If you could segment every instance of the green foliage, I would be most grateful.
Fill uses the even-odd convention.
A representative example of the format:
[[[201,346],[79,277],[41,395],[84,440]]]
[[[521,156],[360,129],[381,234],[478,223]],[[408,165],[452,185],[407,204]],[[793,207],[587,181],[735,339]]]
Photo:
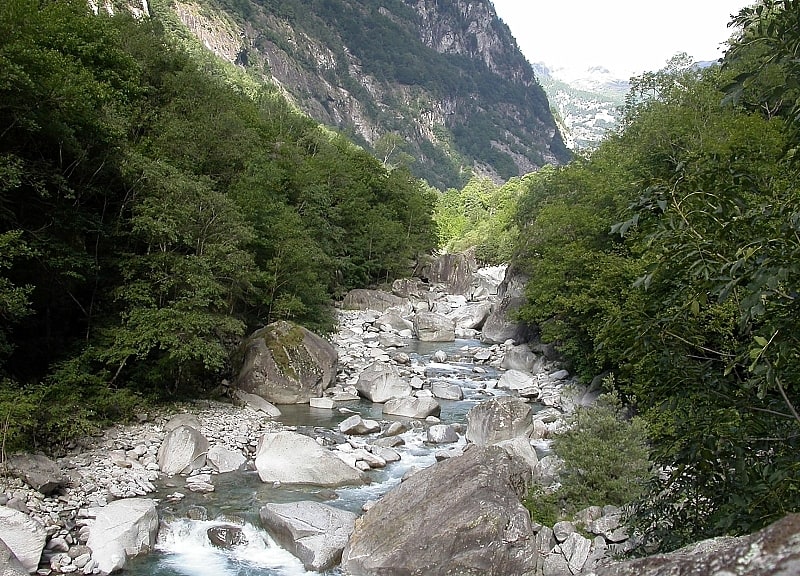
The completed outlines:
[[[230,355],[245,332],[278,319],[292,319],[319,330],[332,329],[331,302],[350,288],[377,284],[407,273],[420,255],[434,247],[433,195],[403,167],[388,168],[361,149],[296,113],[275,91],[214,60],[185,37],[166,32],[180,29],[172,19],[94,16],[86,3],[13,0],[0,4],[0,373],[4,378],[0,408],[6,412],[10,445],[58,442],[130,413],[138,402],[209,392],[232,368]]]
[[[512,255],[517,230],[513,220],[517,204],[524,188],[527,177],[521,179],[515,178],[500,187],[487,178],[473,177],[462,190],[449,189],[439,196],[435,212],[435,218],[439,234],[439,247],[447,252],[462,252],[473,248],[479,261],[489,264],[507,263]]]
[[[579,407],[567,421],[567,429],[556,436],[553,445],[553,452],[565,462],[558,478],[561,484],[557,494],[565,505],[568,513],[573,513],[591,505],[607,505],[624,506],[632,503],[642,494],[651,475],[651,466],[645,421],[638,417],[626,419],[618,398],[606,394],[592,407]]]
[[[556,490],[548,491],[537,485],[532,487],[524,502],[533,520],[549,526],[565,518],[570,518],[577,512],[589,506],[613,505],[621,507],[631,505],[643,494],[652,475],[645,421],[640,417],[627,418],[618,397],[610,394],[601,396],[597,403],[589,407],[580,407],[567,419],[567,427],[554,438],[553,451],[563,462],[559,475],[559,484]]]
[[[795,2],[764,2],[737,19],[747,27],[721,67],[700,71],[679,57],[662,70],[633,80],[621,133],[608,139],[586,160],[538,175],[520,205],[518,220],[522,233],[516,256],[531,279],[521,317],[538,325],[586,379],[606,369],[615,373],[615,388],[646,419],[654,463],[661,469],[637,507],[637,529],[667,550],[704,537],[751,532],[800,507],[800,478],[796,456],[800,434],[800,358],[798,354],[798,253],[797,132],[792,103],[796,100],[792,60],[780,56],[798,40]]]

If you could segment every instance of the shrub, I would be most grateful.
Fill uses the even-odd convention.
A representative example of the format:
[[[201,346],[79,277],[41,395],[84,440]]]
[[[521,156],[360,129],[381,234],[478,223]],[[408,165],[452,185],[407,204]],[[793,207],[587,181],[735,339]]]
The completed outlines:
[[[561,486],[557,493],[566,511],[572,513],[590,505],[610,505],[623,506],[632,502],[641,496],[651,475],[651,467],[645,424],[643,420],[637,417],[626,419],[619,399],[613,395],[604,395],[592,407],[579,407],[568,420],[568,428],[554,439],[553,450],[564,462],[560,477]]]
[[[556,436],[553,443],[553,452],[563,461],[557,489],[551,492],[537,485],[532,488],[524,502],[534,520],[548,526],[590,505],[607,505],[624,506],[632,503],[642,496],[652,475],[645,425],[641,417],[626,418],[620,400],[614,395],[603,395],[594,406],[578,408],[569,418],[567,429]]]

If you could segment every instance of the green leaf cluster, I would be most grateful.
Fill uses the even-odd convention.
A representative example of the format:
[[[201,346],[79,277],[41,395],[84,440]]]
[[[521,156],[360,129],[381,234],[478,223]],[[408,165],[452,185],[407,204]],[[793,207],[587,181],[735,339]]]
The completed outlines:
[[[462,252],[473,249],[478,260],[489,265],[507,263],[512,257],[518,231],[514,218],[519,200],[526,188],[526,183],[530,176],[519,178],[513,178],[501,186],[486,177],[473,177],[462,190],[452,188],[439,195],[437,200],[434,217],[438,231],[439,249],[448,252]]]
[[[132,412],[133,402],[209,392],[231,370],[231,352],[245,332],[279,319],[291,319],[324,332],[333,326],[332,301],[348,290],[389,281],[412,270],[418,256],[434,248],[433,192],[402,168],[390,169],[361,149],[296,112],[271,86],[261,86],[168,31],[177,28],[165,6],[155,2],[156,16],[138,21],[126,13],[93,15],[86,2],[13,0],[0,4],[0,376],[3,380],[0,419],[9,418],[8,436],[18,445],[62,438]]]
[[[798,223],[800,211],[797,119],[793,104],[798,98],[793,50],[800,42],[800,2],[768,0],[742,12],[733,22],[742,27],[722,65],[700,70],[679,55],[663,70],[633,79],[620,131],[606,139],[594,153],[564,168],[544,171],[534,177],[516,215],[521,232],[516,258],[531,278],[521,318],[540,326],[543,337],[555,343],[576,371],[586,379],[608,370],[615,375],[614,389],[646,420],[654,460],[661,470],[638,505],[638,529],[666,550],[703,537],[750,532],[800,507],[800,470],[796,456],[800,439],[800,359],[798,355],[800,270]]]
[[[553,452],[563,462],[558,476],[559,486],[554,492],[546,493],[539,487],[533,487],[526,499],[526,504],[535,520],[550,526],[559,520],[573,517],[575,513],[589,506],[628,506],[644,494],[652,473],[645,421],[639,417],[628,418],[617,395],[609,394],[601,396],[593,406],[579,407],[567,420],[565,429],[555,436],[552,446]]]

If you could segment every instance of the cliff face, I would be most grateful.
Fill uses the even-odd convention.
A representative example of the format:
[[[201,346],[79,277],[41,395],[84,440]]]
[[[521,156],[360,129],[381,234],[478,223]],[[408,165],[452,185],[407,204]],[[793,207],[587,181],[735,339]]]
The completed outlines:
[[[390,164],[406,163],[417,176],[439,187],[460,186],[472,172],[503,180],[568,160],[569,154],[553,119],[546,96],[506,25],[499,20],[489,0],[312,0],[201,0],[203,4],[174,1],[171,7],[188,28],[214,53],[279,86],[288,98],[310,116],[345,133]]]

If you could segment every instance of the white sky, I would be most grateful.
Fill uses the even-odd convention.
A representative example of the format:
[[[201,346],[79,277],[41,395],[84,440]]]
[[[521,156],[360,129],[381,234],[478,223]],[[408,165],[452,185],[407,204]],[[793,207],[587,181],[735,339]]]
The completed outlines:
[[[521,50],[530,62],[543,62],[552,68],[584,69],[594,66],[603,66],[624,78],[647,71],[658,71],[677,52],[686,52],[696,61],[715,60],[722,56],[721,44],[731,36],[731,29],[726,27],[732,15],[755,0],[492,0],[498,15],[510,28]]]

